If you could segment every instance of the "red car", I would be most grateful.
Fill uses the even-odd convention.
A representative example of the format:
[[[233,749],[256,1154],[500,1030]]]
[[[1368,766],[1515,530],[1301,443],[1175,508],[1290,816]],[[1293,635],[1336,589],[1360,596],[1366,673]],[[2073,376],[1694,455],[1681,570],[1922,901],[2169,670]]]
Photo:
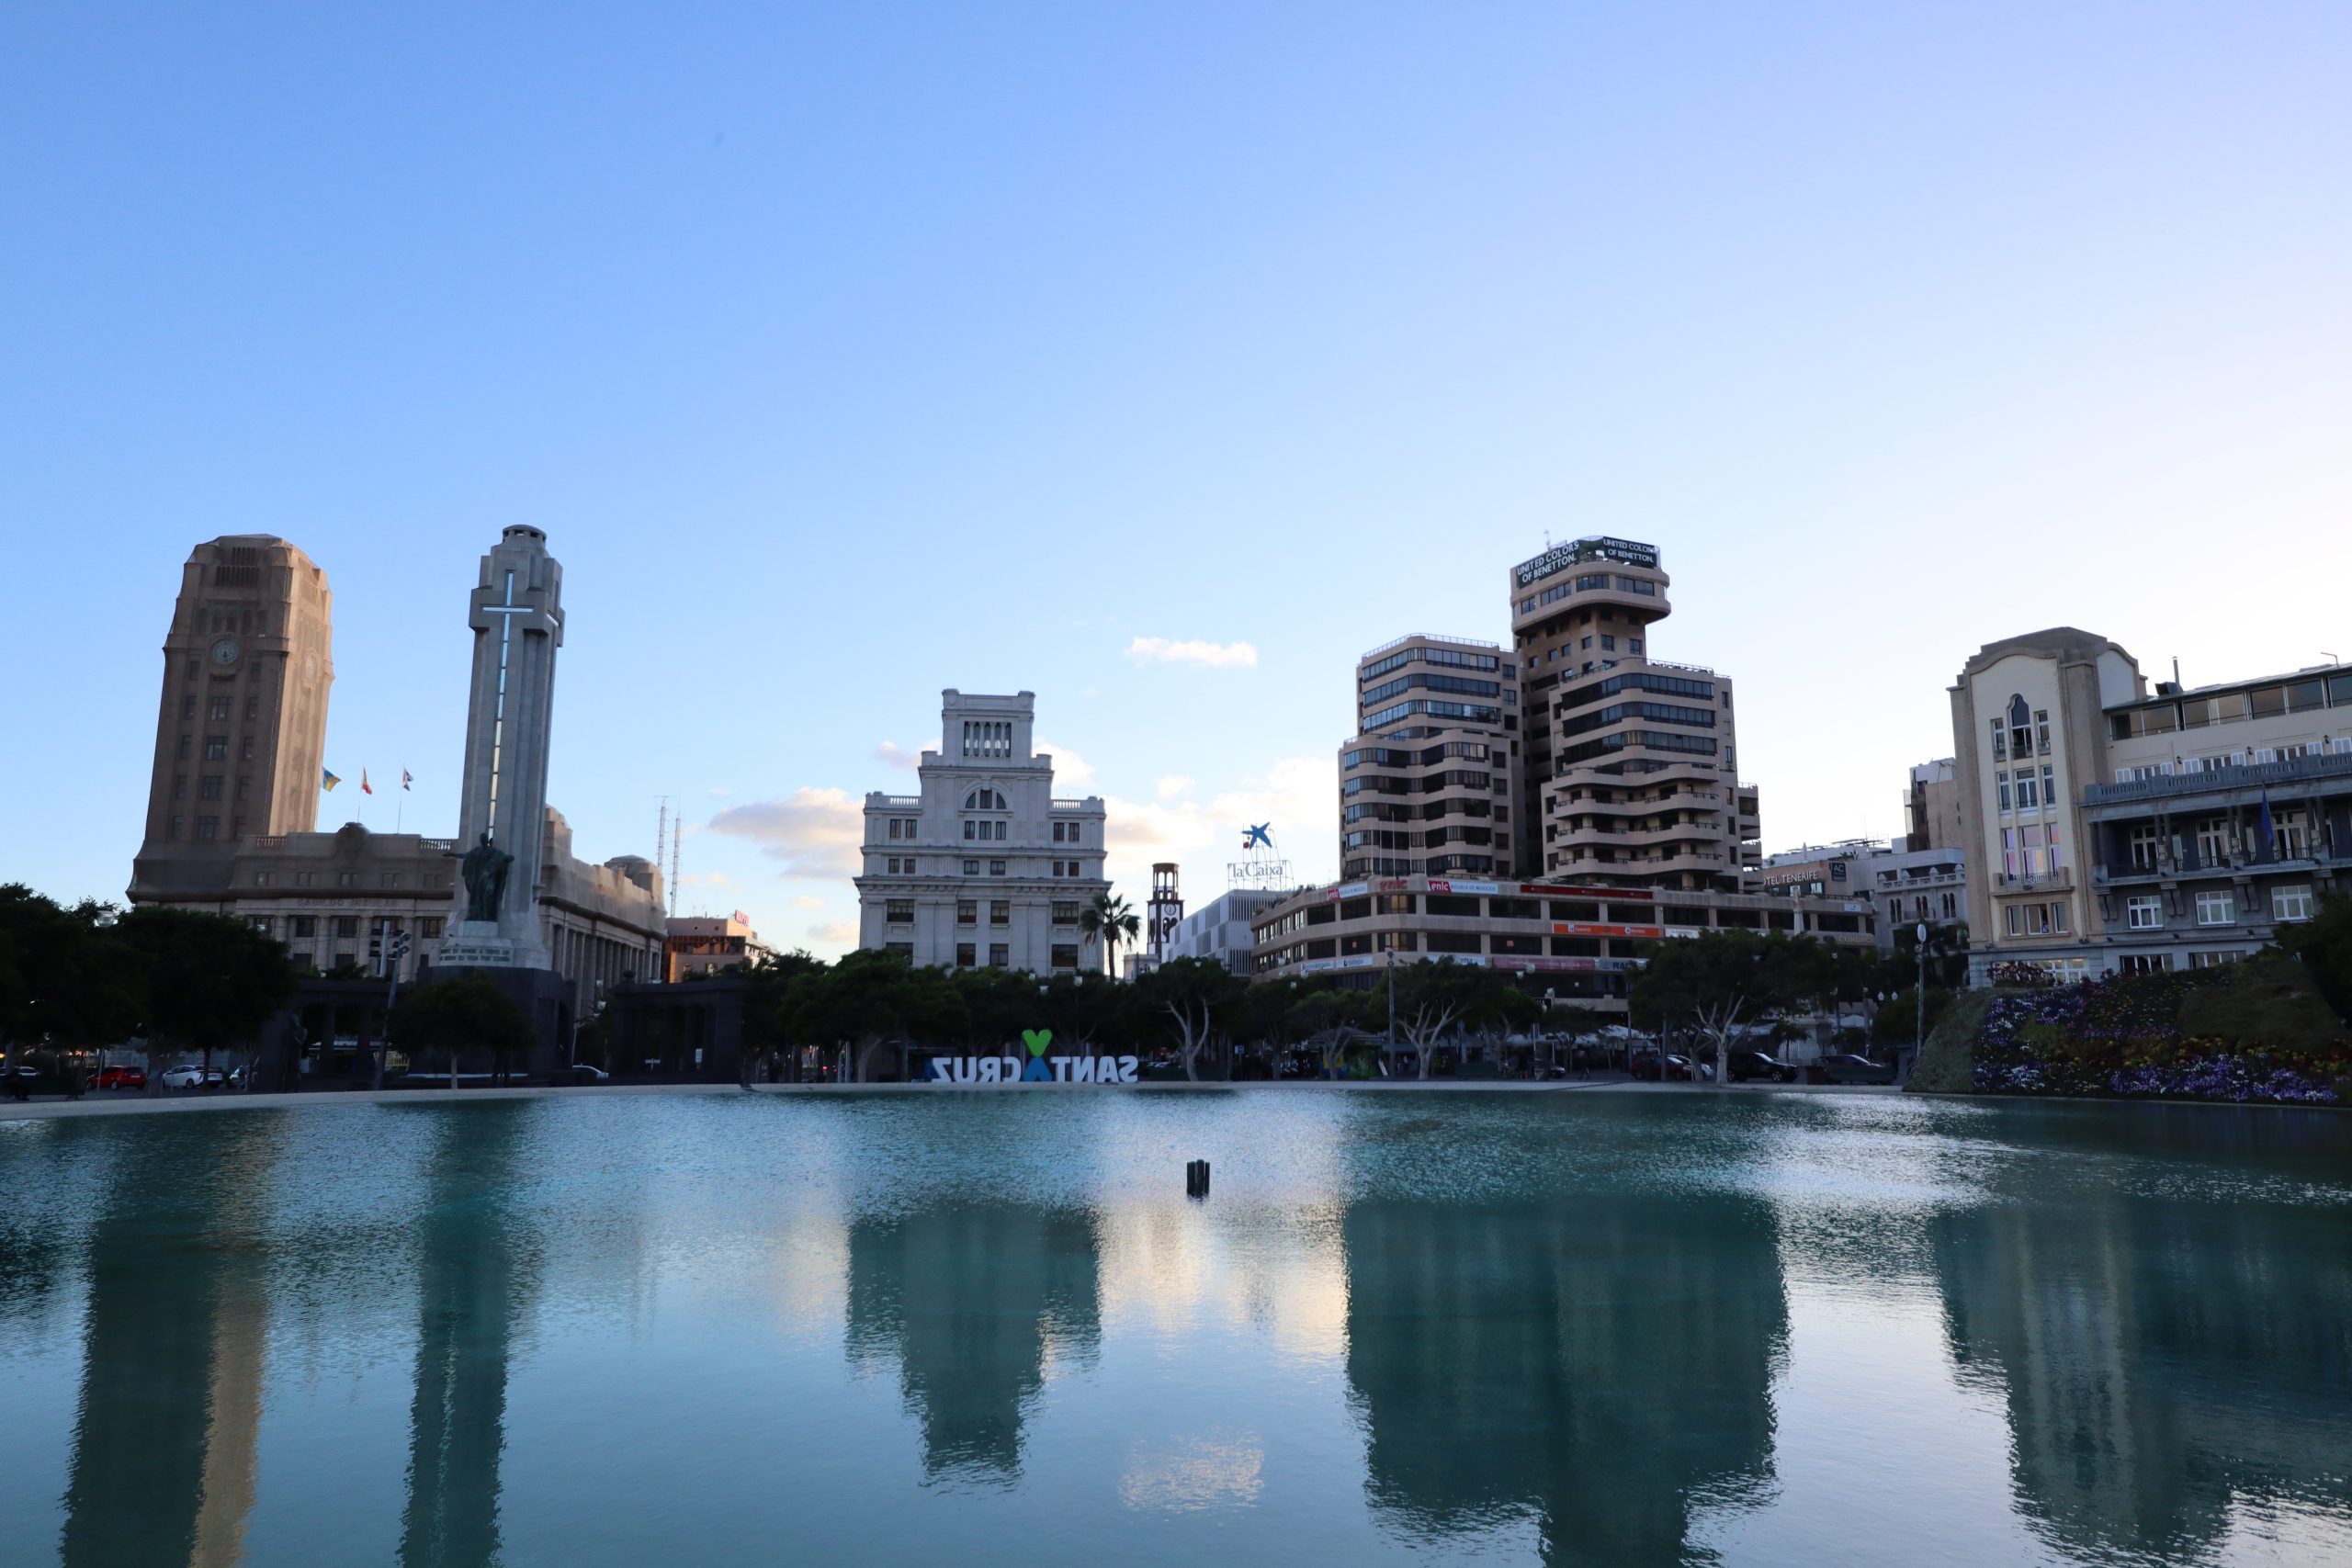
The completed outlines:
[[[143,1069],[133,1066],[114,1066],[102,1068],[90,1078],[90,1087],[97,1089],[145,1089],[147,1078]]]

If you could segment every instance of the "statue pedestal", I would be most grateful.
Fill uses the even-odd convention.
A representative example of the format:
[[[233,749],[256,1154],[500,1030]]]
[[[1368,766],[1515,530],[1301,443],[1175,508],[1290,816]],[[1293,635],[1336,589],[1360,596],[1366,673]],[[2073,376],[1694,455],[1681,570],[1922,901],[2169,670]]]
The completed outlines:
[[[441,941],[435,963],[436,967],[512,967],[517,964],[519,953],[517,942],[504,935],[498,922],[468,920],[453,922]]]

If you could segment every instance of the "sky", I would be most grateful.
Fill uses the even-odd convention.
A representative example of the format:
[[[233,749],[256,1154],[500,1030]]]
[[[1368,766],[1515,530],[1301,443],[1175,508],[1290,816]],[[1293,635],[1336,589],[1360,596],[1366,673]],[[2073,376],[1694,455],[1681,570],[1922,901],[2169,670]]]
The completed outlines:
[[[2087,627],[2199,684],[2351,656],[2352,7],[2319,6],[862,5],[65,5],[0,8],[0,501],[13,588],[0,638],[15,674],[0,874],[61,897],[121,897],[142,825],[164,633],[189,548],[225,532],[282,535],[327,570],[336,600],[327,761],[348,780],[415,775],[401,827],[454,833],[476,561],[510,523],[544,528],[566,577],[549,790],[585,859],[651,852],[662,798],[684,817],[680,913],[748,911],[767,941],[831,954],[854,942],[854,842],[864,793],[910,790],[944,689],[1032,692],[1060,793],[1106,798],[1118,889],[1140,905],[1152,860],[1177,859],[1195,905],[1217,893],[1245,823],[1269,820],[1302,880],[1337,870],[1335,747],[1350,732],[1355,659],[1404,632],[1508,638],[1508,569],[1555,540],[1604,533],[1656,543],[1674,585],[1654,653],[1733,675],[1768,849],[1898,832],[1907,766],[1952,751],[1947,687],[1982,643],[2060,623]],[[392,828],[396,797],[344,786],[319,819]]]

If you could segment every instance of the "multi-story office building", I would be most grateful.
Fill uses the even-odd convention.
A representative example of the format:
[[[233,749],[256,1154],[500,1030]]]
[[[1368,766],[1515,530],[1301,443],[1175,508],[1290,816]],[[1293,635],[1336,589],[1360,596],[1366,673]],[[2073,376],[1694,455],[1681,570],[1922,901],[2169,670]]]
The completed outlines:
[[[1527,987],[1605,1011],[1623,1013],[1629,976],[1640,967],[1648,943],[1711,930],[1777,931],[1862,947],[1875,942],[1873,908],[1861,897],[1838,898],[1414,876],[1369,879],[1300,890],[1259,911],[1253,920],[1258,979],[1336,973],[1369,987],[1390,961],[1449,960],[1511,972]]]
[[[1355,668],[1356,732],[1340,749],[1341,875],[1506,874],[1514,863],[1512,812],[1518,798],[1518,689],[1513,660],[1494,643],[1413,633],[1367,652]]]
[[[1945,758],[1912,766],[1905,800],[1906,848],[1913,851],[1963,847],[1960,789],[1955,759]]]
[[[2059,627],[1987,645],[1966,664],[1951,693],[1963,835],[1981,871],[1969,884],[1973,968],[2020,959],[2075,978],[2121,969],[2165,969],[2231,961],[2267,945],[2281,924],[2309,919],[2321,894],[2352,885],[2352,666],[2339,664],[2188,691],[2168,681],[2150,691],[2132,657],[2116,644],[2073,627]]]
[[[1033,751],[1034,694],[986,695],[943,692],[943,750],[921,753],[917,795],[870,794],[865,797],[862,874],[854,879],[860,899],[860,946],[901,953],[917,965],[991,966],[1048,975],[1102,962],[1100,950],[1089,951],[1078,925],[1082,908],[1110,886],[1103,874],[1105,813],[1102,798],[1055,799],[1052,757]]]
[[[1608,886],[1736,892],[1742,873],[1759,859],[1758,793],[1738,781],[1732,682],[1713,670],[1663,661],[1653,655],[1654,626],[1669,613],[1667,577],[1655,547],[1611,537],[1589,537],[1552,548],[1511,569],[1512,635],[1522,693],[1520,871]]]
[[[1966,919],[1964,853],[1956,847],[1912,849],[1905,843],[1857,839],[1828,846],[1806,847],[1769,856],[1749,877],[1751,890],[1777,897],[1868,900],[1876,913],[1876,930],[1882,950],[1893,950],[1898,934],[1920,923],[1954,927]]]

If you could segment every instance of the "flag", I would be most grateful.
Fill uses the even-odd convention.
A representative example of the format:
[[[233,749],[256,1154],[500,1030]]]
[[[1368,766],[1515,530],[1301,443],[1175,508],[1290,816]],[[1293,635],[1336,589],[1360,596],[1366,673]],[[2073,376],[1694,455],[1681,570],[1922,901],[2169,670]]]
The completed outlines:
[[[322,790],[330,792],[341,782],[339,777],[322,765]]]
[[[2258,827],[2260,835],[2257,856],[2258,860],[2266,862],[2275,859],[2275,825],[2266,783],[2262,788]]]
[[[403,791],[409,791],[413,783],[412,776],[407,770],[403,769],[401,773],[401,786]]]
[[[361,786],[363,793],[373,795],[372,788],[369,784],[366,768],[363,765]]]

